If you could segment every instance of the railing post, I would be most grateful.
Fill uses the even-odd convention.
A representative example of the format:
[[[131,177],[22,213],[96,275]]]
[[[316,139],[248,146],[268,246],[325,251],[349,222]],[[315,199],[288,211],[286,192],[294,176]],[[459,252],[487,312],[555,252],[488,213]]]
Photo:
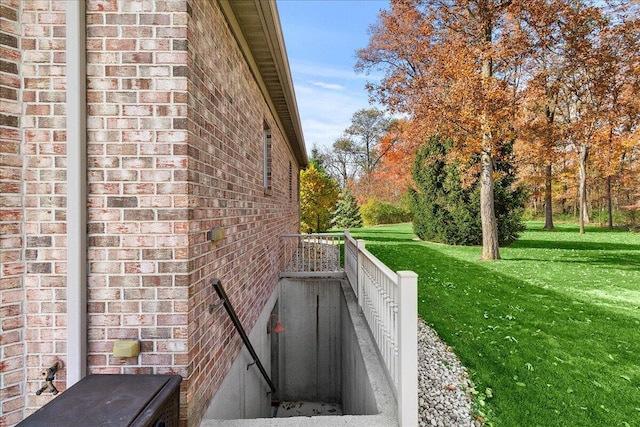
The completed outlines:
[[[349,265],[350,265],[348,253],[348,242],[350,238],[350,234],[348,229],[344,231],[343,236],[344,259],[344,270],[347,276],[348,278],[349,276]],[[353,284],[351,284],[352,289],[353,288]]]
[[[417,325],[417,274],[411,271],[397,271],[399,325],[399,356],[400,360],[399,367],[398,396],[398,414],[400,426],[418,426],[418,380],[417,376],[418,360]]]
[[[364,276],[360,270],[363,264],[363,260],[364,256],[361,250],[365,248],[365,240],[359,239],[356,241],[357,257],[356,273],[357,281],[357,301],[361,311],[363,307],[363,302],[362,300],[363,296]]]
[[[346,274],[347,278],[349,278],[349,274],[350,264],[348,250],[349,235],[349,231],[345,230],[343,234],[344,262],[344,270]],[[353,284],[351,284],[351,288],[353,288]]]

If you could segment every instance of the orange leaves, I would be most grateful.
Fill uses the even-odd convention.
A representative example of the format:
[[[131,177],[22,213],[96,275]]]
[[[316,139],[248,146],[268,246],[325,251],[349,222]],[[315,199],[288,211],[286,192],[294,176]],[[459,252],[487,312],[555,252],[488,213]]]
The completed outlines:
[[[415,125],[430,132],[443,134],[455,141],[458,152],[468,154],[479,153],[483,143],[483,135],[491,134],[491,138],[484,140],[484,144],[494,145],[510,139],[513,133],[511,124],[513,95],[506,72],[515,54],[515,43],[499,43],[494,40],[506,40],[518,31],[512,19],[502,20],[506,13],[505,2],[493,1],[448,0],[437,3],[412,1],[393,1],[390,10],[381,13],[379,24],[373,26],[369,46],[359,51],[357,68],[361,70],[383,69],[386,73],[380,84],[373,87],[373,97],[394,110],[410,114]],[[501,68],[493,70],[493,64],[500,64]]]
[[[430,135],[439,134],[455,142],[449,154],[467,165],[466,169],[477,174],[479,154],[484,151],[494,158],[503,146],[517,138],[514,148],[523,177],[534,186],[561,183],[566,198],[576,186],[579,152],[589,149],[587,170],[589,186],[614,177],[622,193],[633,193],[640,183],[640,2],[617,2],[615,9],[600,2],[553,0],[529,0],[525,2],[498,0],[393,0],[389,9],[381,13],[379,22],[372,27],[369,45],[359,51],[356,68],[362,71],[379,70],[385,74],[379,84],[368,84],[372,97],[393,111],[403,113],[409,118],[403,133],[408,146],[423,143]],[[395,164],[402,161],[403,153],[391,151],[378,172],[380,179],[401,182]]]

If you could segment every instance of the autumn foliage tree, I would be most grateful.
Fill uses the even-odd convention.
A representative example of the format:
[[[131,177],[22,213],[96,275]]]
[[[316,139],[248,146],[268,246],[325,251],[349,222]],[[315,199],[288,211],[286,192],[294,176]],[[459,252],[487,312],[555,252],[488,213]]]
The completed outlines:
[[[561,183],[565,190],[559,197],[569,198],[575,188],[581,232],[584,232],[584,223],[589,220],[587,187],[589,180],[595,191],[598,181],[604,181],[609,227],[613,225],[611,187],[615,179],[623,186],[628,178],[625,167],[638,143],[638,138],[633,136],[638,124],[637,105],[640,69],[638,57],[640,35],[638,7],[626,2],[613,1],[594,3],[578,0],[570,2],[548,0],[548,2],[531,2],[523,11],[528,12],[538,3],[543,4],[545,13],[529,13],[525,28],[528,43],[526,75],[527,84],[523,93],[518,125],[518,147],[522,159],[528,163],[530,172],[526,178],[536,187],[537,171],[544,171],[545,201],[545,228],[552,228],[551,191],[553,179]],[[572,176],[578,176],[578,182],[575,186]],[[552,167],[558,170],[552,175]]]
[[[552,190],[553,174],[557,161],[561,157],[564,140],[558,121],[559,98],[564,76],[562,69],[565,58],[563,51],[565,27],[570,24],[561,19],[567,6],[566,1],[551,1],[544,2],[531,2],[528,7],[521,10],[520,26],[522,33],[523,52],[524,56],[521,74],[528,80],[520,95],[520,104],[516,114],[516,125],[518,133],[516,152],[520,154],[520,161],[535,194],[539,187],[543,187],[543,199],[545,218],[544,230],[553,230],[553,205]]]
[[[601,114],[607,82],[611,76],[610,61],[599,56],[605,54],[601,35],[606,23],[599,9],[592,7],[584,7],[579,1],[568,12],[575,18],[567,36],[565,65],[562,70],[566,77],[561,89],[561,106],[560,113],[565,124],[566,136],[569,143],[568,147],[574,151],[578,160],[579,186],[580,232],[584,234],[584,223],[589,221],[587,206],[587,165],[601,120]]]
[[[371,28],[371,35],[368,47],[359,51],[356,68],[360,70],[381,70],[386,73],[379,84],[369,85],[371,96],[395,112],[409,114],[417,131],[423,135],[436,134],[445,135],[455,141],[450,155],[466,163],[474,157],[479,160],[468,168],[480,172],[483,259],[499,259],[498,231],[494,203],[494,167],[499,146],[513,137],[513,69],[518,63],[518,29],[511,18],[512,0],[443,0],[439,1],[405,0],[392,0],[390,10],[381,11],[378,23]]]
[[[300,179],[300,193],[301,227],[302,231],[322,232],[330,228],[330,221],[338,199],[339,193],[338,185],[324,170],[317,162],[310,162],[309,167],[301,172]]]
[[[593,140],[592,161],[597,172],[597,178],[604,182],[605,192],[604,196],[607,204],[607,223],[610,229],[613,225],[612,190],[614,181],[621,183],[628,181],[633,186],[633,176],[629,174],[629,159],[637,158],[640,147],[640,134],[638,130],[640,123],[640,15],[640,8],[635,9],[635,15],[624,9],[616,11],[625,13],[620,19],[608,20],[599,37],[599,48],[596,52],[605,81],[598,93],[603,108],[599,113],[599,125]],[[640,188],[640,180],[636,177],[636,188]]]
[[[580,213],[581,231],[588,216],[589,206],[601,198],[606,200],[610,227],[612,223],[613,188],[619,196],[618,205],[635,206],[634,198],[640,197],[638,176],[640,73],[640,2],[617,0],[530,0],[526,2],[507,0],[392,0],[389,9],[381,11],[378,21],[372,28],[368,46],[358,52],[357,71],[382,70],[385,76],[377,83],[368,85],[371,97],[395,113],[408,116],[407,134],[412,141],[424,141],[428,135],[442,135],[454,141],[446,162],[463,165],[463,179],[469,186],[473,176],[480,176],[483,259],[499,259],[497,235],[498,223],[495,206],[495,181],[502,176],[495,168],[506,145],[517,139],[516,150],[525,181],[543,190],[546,229],[553,229],[553,187],[558,189],[557,200],[572,202]]]
[[[375,199],[390,203],[399,207],[407,204],[407,191],[410,185],[411,176],[410,168],[415,152],[419,145],[409,134],[409,124],[407,120],[402,119],[393,121],[386,134],[381,137],[378,144],[379,151],[385,154],[379,161],[376,167],[369,176],[368,180],[367,191],[361,191],[359,183],[355,183],[356,190],[364,204],[366,200]]]

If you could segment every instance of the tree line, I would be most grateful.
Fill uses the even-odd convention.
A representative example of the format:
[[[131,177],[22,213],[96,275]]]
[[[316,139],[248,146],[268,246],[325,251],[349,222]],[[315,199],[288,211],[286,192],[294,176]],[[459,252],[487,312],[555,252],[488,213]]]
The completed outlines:
[[[608,226],[613,226],[616,213],[632,219],[640,208],[640,10],[638,1],[534,0],[519,2],[508,0],[393,0],[370,29],[369,45],[357,52],[356,69],[363,72],[380,71],[384,78],[367,86],[372,99],[384,107],[396,120],[373,108],[354,113],[351,125],[327,152],[317,153],[329,176],[333,176],[341,189],[348,189],[362,205],[372,198],[399,205],[409,188],[419,191],[410,171],[418,150],[438,141],[448,149],[422,161],[432,167],[441,159],[456,168],[462,188],[478,187],[478,204],[484,259],[499,259],[499,216],[496,211],[496,182],[516,172],[518,179],[509,185],[527,184],[530,208],[545,212],[545,229],[553,229],[554,202],[559,205],[557,211],[575,211],[582,231],[591,214],[605,212]],[[507,152],[509,157],[507,170],[498,168]]]

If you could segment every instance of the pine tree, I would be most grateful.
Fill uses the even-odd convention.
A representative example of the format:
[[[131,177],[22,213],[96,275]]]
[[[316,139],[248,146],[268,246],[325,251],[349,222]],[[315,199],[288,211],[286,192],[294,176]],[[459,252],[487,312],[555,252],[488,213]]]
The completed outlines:
[[[420,239],[455,245],[478,245],[482,243],[482,228],[480,218],[480,193],[479,176],[474,177],[475,184],[468,188],[463,187],[458,163],[447,163],[447,155],[452,146],[451,142],[436,136],[431,138],[416,154],[412,170],[412,175],[416,188],[411,191],[411,201],[414,218],[413,223],[415,232]],[[515,172],[512,162],[511,148],[512,144],[505,143],[500,154],[502,160],[496,163],[495,199],[498,228],[498,238],[501,245],[507,245],[515,241],[524,229],[522,221],[523,207],[527,196],[523,188],[514,186]]]
[[[455,164],[447,164],[447,154],[452,145],[452,141],[433,136],[416,154],[412,169],[412,176],[416,186],[411,192],[414,231],[421,239],[437,242],[458,245],[476,245],[482,242],[482,232],[479,214],[479,202],[472,203],[473,190],[462,188],[460,175]]]
[[[333,214],[332,225],[335,227],[349,229],[362,227],[362,219],[357,202],[347,187],[345,188],[341,194],[335,210]]]

